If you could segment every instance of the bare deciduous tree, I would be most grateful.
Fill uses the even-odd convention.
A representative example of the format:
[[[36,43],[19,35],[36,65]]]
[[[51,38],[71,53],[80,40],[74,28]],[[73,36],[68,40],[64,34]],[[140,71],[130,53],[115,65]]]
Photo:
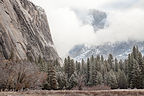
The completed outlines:
[[[19,90],[28,88],[35,89],[41,86],[43,81],[46,79],[46,74],[39,71],[36,65],[30,62],[25,61],[15,62],[10,61],[6,61],[4,62],[0,62],[0,89],[6,89],[11,90],[9,89]]]

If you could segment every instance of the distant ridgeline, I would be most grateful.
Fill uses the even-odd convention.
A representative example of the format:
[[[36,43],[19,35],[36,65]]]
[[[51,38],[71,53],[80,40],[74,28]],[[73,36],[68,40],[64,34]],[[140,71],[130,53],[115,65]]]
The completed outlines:
[[[130,41],[121,41],[113,43],[106,43],[99,45],[87,45],[83,44],[74,46],[69,52],[69,56],[73,58],[75,59],[73,60],[81,61],[83,59],[85,60],[93,55],[95,58],[98,55],[103,55],[105,59],[106,58],[107,58],[109,54],[111,54],[115,57],[120,60],[120,59],[124,59],[123,60],[127,58],[128,54],[131,53],[131,48],[134,46],[138,46],[140,51],[140,53],[141,51],[143,55],[144,53],[144,41],[128,40]]]

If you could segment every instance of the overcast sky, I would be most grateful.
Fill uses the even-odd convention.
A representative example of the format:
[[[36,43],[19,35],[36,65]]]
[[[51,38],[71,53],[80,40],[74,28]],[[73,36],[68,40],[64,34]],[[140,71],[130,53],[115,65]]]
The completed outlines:
[[[48,18],[49,24],[54,42],[56,46],[56,48],[60,56],[63,58],[67,55],[68,52],[74,45],[79,44],[85,43],[86,44],[101,44],[105,42],[111,42],[127,40],[133,39],[136,40],[144,40],[144,0],[29,0],[31,1],[37,5],[42,7],[46,12]],[[79,10],[79,14],[85,15],[84,12],[88,12],[86,10],[90,9],[94,9],[106,12],[108,15],[107,20],[110,26],[106,28],[95,33],[91,25],[87,24],[83,25],[81,22],[80,18],[78,18],[76,13],[75,13],[73,9]]]

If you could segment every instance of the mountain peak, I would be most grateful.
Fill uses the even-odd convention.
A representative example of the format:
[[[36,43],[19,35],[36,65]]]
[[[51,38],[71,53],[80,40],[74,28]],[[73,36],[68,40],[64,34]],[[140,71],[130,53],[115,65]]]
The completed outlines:
[[[93,45],[90,47],[85,46],[85,44],[77,45],[72,48],[69,52],[69,55],[73,58],[78,61],[81,61],[81,59],[85,59],[93,55],[93,56],[102,55],[106,58],[107,58],[108,54],[111,54],[119,59],[125,59],[131,51],[132,47],[134,46],[138,46],[140,51],[144,54],[144,42],[142,41],[130,40],[128,41],[120,41],[113,43],[109,42],[99,45]]]

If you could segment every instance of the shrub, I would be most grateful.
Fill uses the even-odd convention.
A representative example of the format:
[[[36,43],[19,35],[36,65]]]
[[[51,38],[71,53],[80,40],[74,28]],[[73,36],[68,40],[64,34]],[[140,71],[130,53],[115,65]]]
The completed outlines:
[[[17,91],[18,90],[29,88],[30,89],[36,89],[41,87],[43,82],[44,81],[46,77],[45,73],[39,72],[39,71],[36,65],[30,62],[24,61],[20,61],[16,62],[12,61],[6,61],[4,62],[0,62],[0,89],[5,90],[5,89],[10,90],[12,89]]]

